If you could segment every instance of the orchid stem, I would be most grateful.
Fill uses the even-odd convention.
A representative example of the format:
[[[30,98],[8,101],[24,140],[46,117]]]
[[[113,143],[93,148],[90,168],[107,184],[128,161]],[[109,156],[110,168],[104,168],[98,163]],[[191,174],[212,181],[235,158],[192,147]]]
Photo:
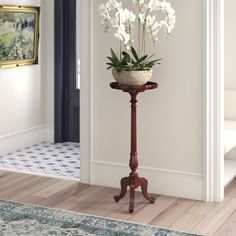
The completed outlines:
[[[122,53],[122,44],[120,39],[119,42],[119,53],[120,59],[121,61]]]
[[[143,28],[142,43],[142,56],[146,55],[145,54],[146,40],[146,33],[147,19],[148,14],[150,9],[147,9],[145,16]]]
[[[139,17],[138,22],[138,53],[140,58],[141,54],[141,35],[140,37],[141,31],[141,22]]]

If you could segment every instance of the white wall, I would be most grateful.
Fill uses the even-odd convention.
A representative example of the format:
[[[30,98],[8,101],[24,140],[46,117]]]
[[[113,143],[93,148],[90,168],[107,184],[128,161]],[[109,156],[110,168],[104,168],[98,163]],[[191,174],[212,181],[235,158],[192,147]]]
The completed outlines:
[[[46,97],[46,87],[48,87],[48,82],[44,79],[46,79],[42,72],[46,57],[42,49],[42,45],[48,45],[44,42],[45,28],[45,24],[41,24],[40,51],[39,64],[35,65],[13,68],[0,69],[0,107],[1,111],[0,120],[0,154],[6,153],[25,146],[52,139],[50,132],[47,127],[47,123],[48,119],[46,115],[46,112],[49,106],[44,98]],[[39,0],[0,0],[0,4],[5,5],[16,5],[37,6],[41,6],[43,3]],[[41,20],[47,14],[41,8]]]
[[[236,45],[236,31],[235,27],[236,17],[235,13],[236,3],[234,0],[226,0],[224,1],[225,5],[225,89],[228,90],[236,90],[236,76],[235,65]]]
[[[138,96],[138,138],[141,173],[149,177],[149,185],[152,192],[198,199],[202,199],[203,147],[203,96],[204,92],[203,85],[203,1],[187,0],[176,1],[170,0],[176,10],[177,20],[176,28],[168,40],[161,39],[157,48],[153,49],[151,53],[157,53],[157,57],[164,59],[161,66],[157,67],[153,80],[159,83],[158,90],[147,92]],[[93,45],[94,51],[93,55],[94,105],[95,136],[94,145],[94,183],[109,186],[119,186],[119,179],[129,173],[128,166],[130,138],[130,114],[129,95],[110,89],[109,84],[112,80],[111,71],[106,71],[105,59],[111,47],[116,47],[116,43],[110,34],[106,35],[103,32],[97,10],[99,5],[103,0],[94,1],[94,32]]]

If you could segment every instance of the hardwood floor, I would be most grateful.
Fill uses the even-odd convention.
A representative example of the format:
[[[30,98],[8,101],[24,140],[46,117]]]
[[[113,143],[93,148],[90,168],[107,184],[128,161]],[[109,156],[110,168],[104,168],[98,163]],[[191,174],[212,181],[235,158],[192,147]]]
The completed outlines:
[[[206,203],[197,201],[166,196],[156,195],[157,199],[155,204],[150,204],[144,199],[140,193],[136,193],[136,198],[135,211],[132,215],[128,213],[128,196],[118,203],[114,202],[113,198],[119,191],[118,189],[96,186],[91,186],[71,181],[36,176],[10,172],[0,171],[0,199],[15,201],[39,205],[47,207],[56,208],[84,213],[114,218],[117,219],[153,225],[206,235],[229,236],[236,236],[236,180],[231,183],[225,190],[226,197],[222,203]]]

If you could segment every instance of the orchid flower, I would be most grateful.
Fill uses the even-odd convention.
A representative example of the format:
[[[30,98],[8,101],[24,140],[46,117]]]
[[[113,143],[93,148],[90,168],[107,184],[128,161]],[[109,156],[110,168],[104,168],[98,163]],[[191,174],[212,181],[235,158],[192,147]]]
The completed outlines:
[[[106,4],[100,5],[99,9],[101,18],[101,22],[104,28],[104,31],[107,32],[110,25],[116,29],[114,36],[121,42],[126,49],[130,49],[135,40],[134,41],[134,36],[138,35],[137,43],[139,48],[139,54],[145,55],[146,33],[150,33],[151,38],[154,44],[158,41],[158,33],[162,30],[166,31],[166,36],[168,36],[174,28],[176,21],[175,11],[172,7],[170,3],[165,0],[132,0],[134,4],[134,8],[136,9],[136,14],[126,8],[124,8],[122,2],[115,0],[108,0]],[[157,16],[158,11],[165,14],[164,19],[159,20]],[[135,24],[138,19],[138,32],[139,33],[135,34]]]

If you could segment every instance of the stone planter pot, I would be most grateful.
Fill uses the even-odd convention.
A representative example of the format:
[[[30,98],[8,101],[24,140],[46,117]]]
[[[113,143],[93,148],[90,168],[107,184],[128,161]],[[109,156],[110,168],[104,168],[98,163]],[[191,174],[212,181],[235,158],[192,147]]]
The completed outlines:
[[[118,73],[116,70],[112,70],[112,73],[114,78],[119,84],[130,85],[138,86],[146,84],[151,78],[153,73],[153,70],[139,71],[122,71]]]

